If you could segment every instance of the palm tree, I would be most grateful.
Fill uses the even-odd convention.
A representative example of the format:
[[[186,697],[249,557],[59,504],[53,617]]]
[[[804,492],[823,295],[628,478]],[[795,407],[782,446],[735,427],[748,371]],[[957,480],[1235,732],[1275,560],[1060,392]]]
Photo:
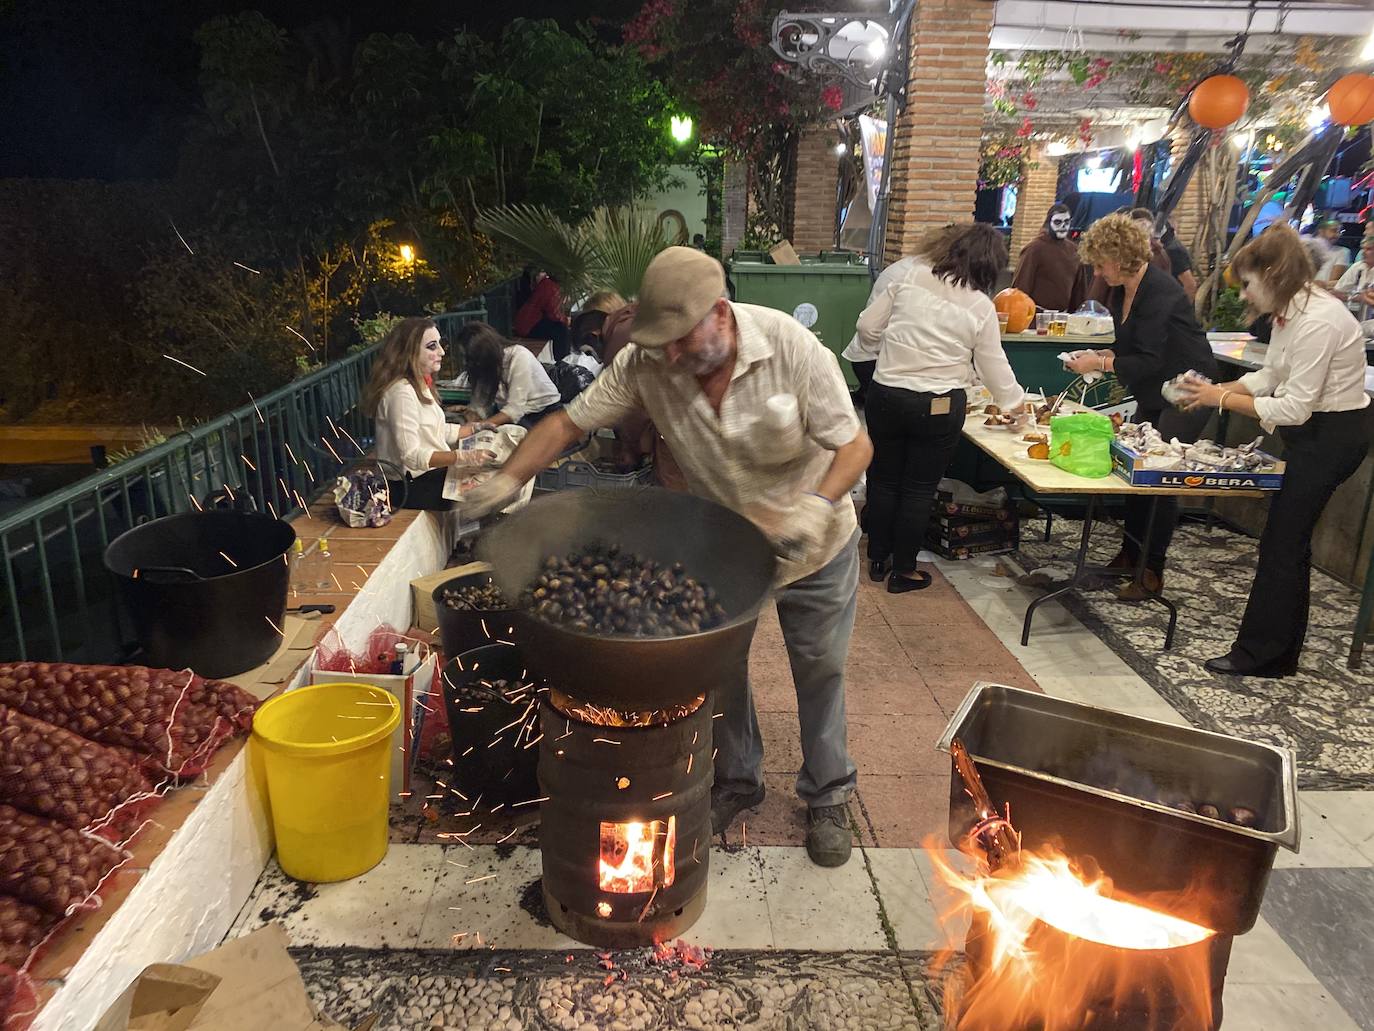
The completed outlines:
[[[602,289],[613,290],[629,300],[637,296],[644,272],[655,256],[670,245],[685,242],[685,222],[678,212],[665,212],[657,217],[632,208],[598,208],[588,219],[571,226],[545,207],[519,204],[481,211],[475,223],[478,229],[523,260],[540,266],[559,283],[566,297],[577,298]],[[677,222],[670,239],[667,223]]]

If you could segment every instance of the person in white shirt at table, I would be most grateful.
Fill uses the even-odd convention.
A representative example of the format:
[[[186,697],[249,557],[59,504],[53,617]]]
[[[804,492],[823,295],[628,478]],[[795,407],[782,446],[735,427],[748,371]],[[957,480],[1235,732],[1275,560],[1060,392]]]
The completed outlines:
[[[494,453],[484,450],[457,451],[453,446],[473,432],[475,427],[446,424],[443,408],[431,386],[445,354],[437,324],[430,318],[409,317],[393,326],[380,348],[362,396],[361,409],[376,420],[376,456],[383,464],[393,506],[411,509],[446,510],[452,505],[441,496],[448,468],[454,465],[483,465],[496,460]]]
[[[989,225],[968,225],[951,240],[945,254],[929,266],[916,262],[891,281],[858,318],[857,334],[864,351],[878,360],[865,409],[867,428],[875,450],[867,475],[867,515],[869,574],[872,581],[886,580],[890,594],[929,587],[931,576],[917,568],[917,557],[923,545],[935,492],[957,448],[965,418],[967,394],[976,373],[1005,412],[1023,406],[1024,391],[1013,374],[1004,351],[996,310],[988,295],[1008,257],[1000,234]]]
[[[1332,288],[1332,293],[1345,302],[1356,318],[1364,324],[1366,337],[1374,334],[1368,322],[1371,307],[1374,303],[1374,237],[1367,237],[1362,241],[1359,260],[1349,267]]]
[[[1256,418],[1267,432],[1277,431],[1284,442],[1285,474],[1282,488],[1272,500],[1259,547],[1258,564],[1238,636],[1228,654],[1205,662],[1206,669],[1219,674],[1280,677],[1296,672],[1308,625],[1312,535],[1318,520],[1336,489],[1360,468],[1374,437],[1374,413],[1365,384],[1366,359],[1362,332],[1343,302],[1315,284],[1310,254],[1299,236],[1289,227],[1277,225],[1244,246],[1231,265],[1241,284],[1241,296],[1255,312],[1273,314],[1273,331],[1262,368],[1225,384],[1187,384],[1182,388],[1192,406],[1234,411]]]
[[[485,429],[513,423],[529,430],[543,418],[562,408],[560,393],[537,357],[524,345],[504,337],[485,322],[469,322],[458,330],[454,340],[464,356],[464,371],[459,383],[471,389],[470,407],[489,414],[479,425]]]

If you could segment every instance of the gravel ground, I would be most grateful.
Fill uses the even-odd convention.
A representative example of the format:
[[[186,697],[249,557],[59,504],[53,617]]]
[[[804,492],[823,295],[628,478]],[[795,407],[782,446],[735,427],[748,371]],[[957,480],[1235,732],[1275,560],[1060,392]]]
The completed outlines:
[[[604,955],[582,949],[572,953],[484,951],[459,953],[435,950],[292,949],[314,1003],[333,1018],[351,1026],[376,1013],[376,1031],[419,1028],[585,1031],[642,1031],[685,1028],[825,1029],[834,1031],[938,1031],[940,1021],[927,973],[930,956],[920,953],[861,952],[839,953],[726,951],[715,954],[703,970],[652,963],[648,949]]]

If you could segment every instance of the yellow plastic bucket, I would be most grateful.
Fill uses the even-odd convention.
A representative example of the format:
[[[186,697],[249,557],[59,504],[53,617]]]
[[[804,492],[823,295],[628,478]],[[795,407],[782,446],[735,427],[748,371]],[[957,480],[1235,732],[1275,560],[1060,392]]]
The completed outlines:
[[[361,683],[326,683],[289,691],[261,706],[253,719],[253,742],[263,756],[279,863],[288,876],[308,882],[331,882],[358,876],[379,863],[388,849],[391,738],[400,718],[400,703],[385,689]]]

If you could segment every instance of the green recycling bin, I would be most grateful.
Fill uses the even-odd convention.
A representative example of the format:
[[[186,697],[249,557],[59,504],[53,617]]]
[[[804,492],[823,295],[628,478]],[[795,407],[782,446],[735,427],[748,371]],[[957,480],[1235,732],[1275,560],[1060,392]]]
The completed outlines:
[[[730,265],[730,275],[735,287],[735,301],[769,307],[788,313],[809,329],[838,357],[852,338],[858,316],[866,306],[871,286],[868,267],[858,255],[848,255],[844,264],[837,260],[837,252],[827,252],[823,258],[803,256],[801,265],[781,265],[736,259]],[[858,383],[849,361],[840,358],[840,366],[851,389],[857,389]]]

